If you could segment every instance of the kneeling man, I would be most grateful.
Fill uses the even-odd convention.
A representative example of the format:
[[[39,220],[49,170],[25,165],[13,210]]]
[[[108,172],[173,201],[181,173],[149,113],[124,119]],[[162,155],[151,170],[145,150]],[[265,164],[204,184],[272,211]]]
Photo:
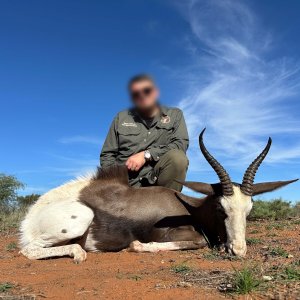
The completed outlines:
[[[151,77],[147,75],[137,75],[129,81],[128,88],[133,104],[133,108],[121,112],[115,117],[103,146],[100,158],[102,167],[108,167],[115,164],[124,164],[128,167],[130,184],[135,187],[155,185],[164,186],[181,192],[182,186],[178,183],[173,179],[184,181],[188,166],[188,160],[186,156],[189,140],[185,121],[181,110],[177,108],[171,108],[160,106],[158,101],[159,91]]]

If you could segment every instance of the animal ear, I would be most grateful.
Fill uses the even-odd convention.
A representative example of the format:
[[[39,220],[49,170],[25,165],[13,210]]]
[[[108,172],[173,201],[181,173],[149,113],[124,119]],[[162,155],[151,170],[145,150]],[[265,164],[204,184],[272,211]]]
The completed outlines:
[[[254,184],[253,189],[253,196],[273,191],[291,183],[298,181],[298,179],[294,179],[296,180],[283,181],[267,182]]]
[[[178,192],[175,193],[175,194],[178,199],[185,205],[187,205],[191,207],[196,208],[200,207],[203,203],[202,199],[200,199],[188,196]]]
[[[214,194],[214,190],[212,185],[210,184],[199,182],[195,182],[187,181],[183,182],[176,180],[175,181],[181,184],[186,187],[190,188],[191,189],[194,191],[199,192],[206,195],[210,195]]]

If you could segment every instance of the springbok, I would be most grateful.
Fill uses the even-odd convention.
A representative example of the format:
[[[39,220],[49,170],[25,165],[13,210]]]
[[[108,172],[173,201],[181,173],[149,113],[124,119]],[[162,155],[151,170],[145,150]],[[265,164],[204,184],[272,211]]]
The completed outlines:
[[[220,183],[214,184],[195,182],[183,182],[184,185],[207,196],[200,199],[187,196],[170,189],[162,187],[133,188],[128,185],[127,169],[117,166],[103,170],[99,169],[94,177],[77,179],[50,191],[42,196],[30,209],[21,225],[21,252],[30,259],[38,259],[62,256],[72,256],[76,263],[84,261],[87,255],[85,251],[119,251],[127,248],[131,251],[142,252],[152,252],[168,250],[199,249],[207,244],[204,234],[212,245],[223,245],[230,253],[240,256],[246,256],[246,242],[245,238],[246,224],[246,218],[252,207],[252,196],[275,190],[297,180],[270,182],[254,184],[255,173],[266,156],[271,146],[271,138],[263,151],[251,164],[245,172],[242,184],[232,183],[228,174],[218,161],[210,154],[204,145],[203,138],[204,128],[199,137],[200,148],[205,158],[218,175]]]

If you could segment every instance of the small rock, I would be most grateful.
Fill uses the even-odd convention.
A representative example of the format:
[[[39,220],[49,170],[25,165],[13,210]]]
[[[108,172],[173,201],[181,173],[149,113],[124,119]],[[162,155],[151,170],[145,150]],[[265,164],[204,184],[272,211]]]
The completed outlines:
[[[265,281],[269,281],[273,280],[273,277],[265,275],[263,277],[264,282]]]
[[[182,281],[184,282],[180,282],[179,281],[178,286],[187,288],[188,287],[192,287],[192,284],[187,282],[186,282]]]
[[[262,249],[268,249],[270,247],[268,246],[263,246]]]
[[[155,286],[156,289],[165,289],[168,287],[165,285],[160,283],[156,283]]]
[[[294,256],[292,254],[288,254],[287,258],[293,258]]]

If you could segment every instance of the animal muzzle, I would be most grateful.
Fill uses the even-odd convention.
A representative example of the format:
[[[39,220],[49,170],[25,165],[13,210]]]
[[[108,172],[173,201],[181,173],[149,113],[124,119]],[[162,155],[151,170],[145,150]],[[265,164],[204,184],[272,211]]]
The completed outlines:
[[[237,256],[244,257],[246,254],[247,250],[246,241],[233,241],[227,245],[228,249],[228,252]]]

